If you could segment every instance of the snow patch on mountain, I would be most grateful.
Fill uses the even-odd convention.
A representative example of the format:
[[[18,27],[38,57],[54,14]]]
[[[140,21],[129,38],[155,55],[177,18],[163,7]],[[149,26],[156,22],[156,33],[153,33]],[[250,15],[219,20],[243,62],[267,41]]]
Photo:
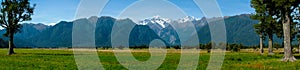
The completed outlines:
[[[154,24],[158,24],[163,28],[167,27],[167,25],[172,21],[170,19],[166,18],[161,18],[161,17],[157,15],[158,16],[151,17],[153,18],[146,19],[142,21],[140,21],[136,24],[141,25]]]
[[[143,21],[139,21],[139,22],[135,24],[142,25],[157,24],[163,28],[166,28],[170,23],[174,22],[183,23],[197,21],[201,20],[201,19],[193,17],[194,16],[187,16],[183,18],[175,20],[176,21],[167,18],[163,18],[158,15],[156,16],[154,16],[150,18],[142,20]]]
[[[197,21],[201,19],[197,18],[196,18],[192,16],[187,16],[183,18],[178,20],[179,23],[183,23],[188,22]]]

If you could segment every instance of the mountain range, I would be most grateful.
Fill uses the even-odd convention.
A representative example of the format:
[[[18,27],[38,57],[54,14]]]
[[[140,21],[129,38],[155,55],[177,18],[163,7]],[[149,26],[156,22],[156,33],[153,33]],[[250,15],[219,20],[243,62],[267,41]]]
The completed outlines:
[[[95,31],[95,45],[98,47],[111,47],[111,35],[112,29],[114,24],[124,24],[122,25],[134,24],[134,27],[130,33],[129,40],[129,46],[147,46],[152,40],[157,39],[161,40],[167,45],[171,46],[180,45],[181,41],[174,27],[170,24],[174,23],[178,23],[183,27],[175,28],[178,30],[183,30],[183,32],[190,33],[183,37],[187,37],[197,35],[199,39],[199,43],[204,44],[211,42],[211,37],[209,27],[207,20],[212,20],[211,24],[212,23],[216,23],[221,21],[220,18],[223,18],[225,22],[227,37],[227,43],[234,43],[246,45],[259,45],[259,37],[254,31],[253,25],[259,22],[250,18],[251,14],[242,14],[240,15],[223,17],[211,18],[206,18],[204,17],[200,19],[189,16],[185,17],[181,19],[173,20],[156,16],[149,18],[145,19],[135,23],[130,18],[124,19],[118,19],[111,17],[107,16],[84,18],[75,20],[70,22],[62,21],[52,26],[45,25],[40,23],[39,24],[27,23],[22,23],[23,26],[21,32],[15,35],[15,46],[18,47],[72,47],[72,33],[73,25],[75,21],[79,21],[82,23],[88,23],[88,21],[95,22],[96,26]],[[196,29],[196,33],[188,32],[191,30],[186,30],[186,26],[188,26],[188,23],[192,23]],[[8,40],[6,37],[0,36],[4,41],[2,43]],[[1,30],[0,31],[1,36],[4,32],[5,34],[5,29]],[[281,41],[277,38],[274,38],[275,41]]]

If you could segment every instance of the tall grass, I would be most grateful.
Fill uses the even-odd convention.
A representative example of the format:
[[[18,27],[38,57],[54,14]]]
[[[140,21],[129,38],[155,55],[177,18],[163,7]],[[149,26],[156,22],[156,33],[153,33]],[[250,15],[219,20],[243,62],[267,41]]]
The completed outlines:
[[[14,51],[18,54],[10,55],[11,56],[6,55],[7,51],[7,49],[0,49],[0,70],[40,70],[75,70],[77,69],[72,50],[68,49],[59,49],[55,50],[45,49],[17,49]],[[257,52],[247,52],[243,51],[245,52],[227,52],[225,56],[224,62],[222,66],[222,70],[255,70],[259,69],[268,70],[274,70],[272,69],[279,70],[299,70],[300,68],[300,61],[292,62],[281,62],[280,60],[282,57],[284,55],[278,52],[277,51],[276,55],[270,56],[266,54],[267,55],[262,55]],[[126,70],[126,68],[124,67],[119,63],[111,50],[99,50],[98,53],[101,62],[105,69],[112,70]],[[170,49],[169,49],[166,57],[163,63],[158,69],[161,70],[172,70],[176,69],[180,59],[180,50]],[[208,64],[210,56],[210,54],[205,52],[201,50],[197,69],[201,70],[205,70]],[[137,59],[140,61],[146,61],[150,58],[151,54],[146,50],[140,49],[142,50],[135,50],[131,52],[135,57]],[[296,58],[300,59],[298,54],[295,54]]]

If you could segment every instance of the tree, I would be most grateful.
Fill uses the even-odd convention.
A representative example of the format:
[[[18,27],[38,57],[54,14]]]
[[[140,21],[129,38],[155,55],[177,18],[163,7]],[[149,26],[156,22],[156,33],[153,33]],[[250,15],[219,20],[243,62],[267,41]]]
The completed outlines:
[[[266,7],[267,13],[277,20],[277,21],[282,23],[283,32],[284,42],[284,59],[283,57],[282,61],[289,61],[294,62],[296,59],[293,55],[291,47],[291,26],[292,26],[294,21],[293,17],[294,17],[292,13],[297,12],[296,9],[297,8],[299,8],[300,0],[259,0],[263,2],[263,6],[264,4]]]
[[[275,19],[272,18],[272,16],[268,15],[264,18],[267,18],[265,19],[266,25],[266,33],[268,37],[268,50],[269,48],[268,53],[270,55],[274,55],[273,48],[273,35],[279,32],[279,34],[282,30],[282,28],[278,28],[277,26],[281,27],[280,26],[280,24],[276,23]]]
[[[256,24],[254,25],[255,31],[258,35],[259,33],[260,43],[260,53],[263,54],[264,52],[263,47],[263,43],[264,37],[265,37],[263,33],[265,33],[263,31],[263,27],[261,23]]]
[[[253,19],[258,20],[261,22],[253,27],[256,29],[256,33],[260,35],[260,41],[261,39],[260,44],[261,46],[262,47],[262,36],[267,36],[268,40],[269,51],[268,49],[268,51],[269,55],[273,55],[274,54],[273,51],[273,34],[274,34],[279,31],[283,31],[279,29],[276,29],[276,26],[280,24],[277,24],[275,20],[276,19],[271,18],[273,17],[267,13],[267,10],[266,5],[264,5],[262,0],[252,0],[251,3],[251,7],[255,8],[256,13],[250,17]],[[261,53],[263,50],[263,48],[262,48],[261,49]]]
[[[29,1],[30,0],[2,0],[1,4],[0,13],[0,25],[4,28],[6,29],[6,34],[5,32],[4,36],[9,37],[9,48],[8,55],[14,54],[15,53],[13,49],[14,48],[14,44],[13,42],[14,38],[14,34],[18,32],[20,32],[21,27],[23,27],[19,23],[24,21],[28,21],[32,19],[31,16],[32,15],[34,10],[35,4],[32,7],[31,5]]]

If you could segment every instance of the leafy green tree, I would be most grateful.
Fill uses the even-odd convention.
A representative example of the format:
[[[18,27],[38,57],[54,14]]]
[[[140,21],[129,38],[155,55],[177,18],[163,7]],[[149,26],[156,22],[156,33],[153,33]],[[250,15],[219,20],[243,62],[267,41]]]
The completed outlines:
[[[263,41],[265,37],[263,33],[264,33],[263,30],[263,25],[260,23],[254,25],[255,31],[258,35],[259,33],[260,43],[260,53],[263,54],[264,53],[263,46]]]
[[[277,33],[278,32],[283,31],[279,29],[276,29],[279,24],[276,23],[275,18],[274,20],[270,14],[268,14],[267,10],[266,5],[264,5],[262,0],[252,0],[251,3],[251,7],[255,8],[256,13],[250,17],[253,19],[258,20],[261,22],[253,27],[256,29],[256,33],[260,35],[260,41],[261,39],[260,44],[261,46],[262,47],[262,36],[266,36],[268,39],[268,43],[269,49],[268,53],[271,55],[275,54],[273,52],[273,35]],[[263,48],[262,48],[261,49],[262,54],[263,52]]]
[[[2,0],[1,4],[0,13],[0,25],[4,28],[6,29],[6,34],[5,32],[4,36],[9,37],[9,48],[8,55],[14,54],[15,53],[13,49],[14,48],[14,44],[13,42],[14,38],[14,34],[18,32],[20,32],[21,27],[23,27],[19,23],[24,21],[28,21],[32,19],[31,16],[32,15],[34,10],[35,4],[32,6],[29,1],[30,0]]]
[[[293,18],[295,17],[293,13],[298,12],[300,12],[295,9],[299,8],[300,0],[258,0],[261,1],[263,4],[263,6],[266,6],[267,13],[272,16],[272,18],[276,19],[279,23],[282,23],[283,32],[284,42],[284,58],[281,60],[286,61],[290,61],[292,62],[296,60],[292,52],[291,42],[292,38],[291,33],[292,33],[291,29],[294,24],[293,25],[294,20]]]
[[[275,21],[275,19],[274,19],[269,15],[267,15],[265,21],[266,19],[265,23],[266,21],[266,33],[268,37],[268,54],[270,55],[274,55],[273,48],[273,38],[274,34],[278,34],[276,33],[280,32],[278,33],[282,32],[282,28],[280,28],[280,24]]]

